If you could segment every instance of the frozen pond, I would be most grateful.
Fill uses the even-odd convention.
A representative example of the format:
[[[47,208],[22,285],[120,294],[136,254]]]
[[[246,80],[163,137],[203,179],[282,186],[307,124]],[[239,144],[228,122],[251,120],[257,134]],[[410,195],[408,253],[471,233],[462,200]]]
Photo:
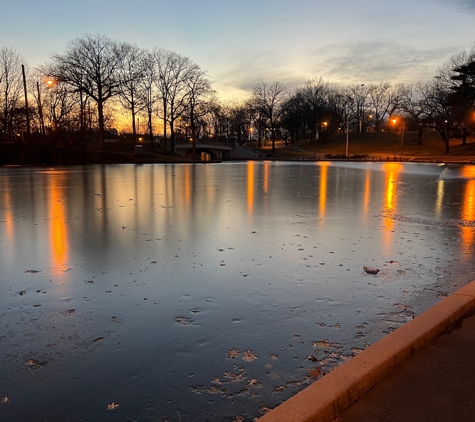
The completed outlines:
[[[475,277],[475,166],[458,166],[387,163],[248,163],[197,165],[132,165],[29,169],[0,169],[0,397],[8,396],[9,402],[0,403],[0,421],[252,421],[336,366]],[[364,273],[363,265],[381,269],[377,276]]]

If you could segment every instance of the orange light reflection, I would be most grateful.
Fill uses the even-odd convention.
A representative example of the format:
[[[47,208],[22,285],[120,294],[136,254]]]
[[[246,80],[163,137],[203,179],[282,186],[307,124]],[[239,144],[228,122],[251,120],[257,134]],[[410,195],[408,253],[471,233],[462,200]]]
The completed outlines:
[[[327,195],[328,172],[328,168],[331,163],[325,162],[320,163],[320,178],[319,191],[320,195],[319,195],[320,217],[324,217],[326,209]]]
[[[462,216],[463,220],[471,222],[475,221],[475,180],[468,180],[465,189],[465,195],[463,203]],[[475,232],[475,228],[471,227],[462,227],[462,231],[461,235],[462,239],[462,246],[464,254],[464,260],[472,259],[473,254],[474,250]]]
[[[366,215],[369,204],[371,188],[371,180],[370,178],[371,174],[371,170],[367,168],[366,173],[365,181],[364,194],[364,207],[365,213]]]
[[[51,258],[53,266],[60,270],[64,270],[68,261],[68,234],[66,222],[66,214],[62,195],[61,180],[59,176],[55,176],[51,179],[50,196],[50,244]]]
[[[264,166],[264,193],[268,193],[268,180],[269,166],[269,162],[266,162]]]
[[[6,230],[8,239],[11,241],[13,240],[13,235],[14,231],[13,224],[13,216],[11,202],[10,190],[8,186],[6,186],[4,193],[5,214],[4,219],[5,217]]]
[[[384,207],[383,230],[386,234],[383,238],[384,245],[387,247],[392,243],[392,234],[394,227],[394,220],[390,217],[397,211],[397,184],[398,174],[402,168],[402,164],[398,163],[388,163],[381,166],[385,172],[385,190]]]
[[[254,163],[251,161],[248,162],[247,175],[247,194],[248,210],[250,215],[251,215],[253,210],[254,190]]]
[[[185,169],[185,190],[186,206],[190,206],[191,190],[190,168],[190,166],[186,166]]]

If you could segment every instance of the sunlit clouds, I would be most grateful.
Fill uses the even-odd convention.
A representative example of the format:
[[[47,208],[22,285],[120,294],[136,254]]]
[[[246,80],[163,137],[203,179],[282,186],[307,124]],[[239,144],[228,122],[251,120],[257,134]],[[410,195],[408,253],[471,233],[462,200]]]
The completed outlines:
[[[6,1],[1,10],[3,18],[0,24],[0,38],[3,45],[10,46],[23,56],[32,68],[49,61],[51,53],[63,51],[68,41],[86,33],[101,34],[148,49],[164,48],[191,58],[214,79],[214,87],[222,99],[246,98],[254,84],[261,81],[282,81],[291,89],[316,76],[322,76],[332,82],[349,83],[404,82],[408,83],[431,79],[439,66],[458,51],[470,48],[474,41],[473,27],[475,6],[473,0],[405,0],[392,4],[375,0],[354,1],[342,0],[335,3],[326,3],[303,0],[290,2],[263,0],[255,1],[225,2],[210,0],[199,2],[163,2],[141,1],[131,14],[129,2],[107,0],[100,2],[88,1],[58,5],[52,1],[35,2],[31,0]]]

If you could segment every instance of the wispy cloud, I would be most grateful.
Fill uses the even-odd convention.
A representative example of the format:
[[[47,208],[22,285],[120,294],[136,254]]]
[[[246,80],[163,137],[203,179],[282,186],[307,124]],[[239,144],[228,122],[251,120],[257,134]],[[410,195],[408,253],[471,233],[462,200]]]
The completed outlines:
[[[315,73],[320,74],[330,81],[359,83],[386,81],[393,82],[414,82],[426,79],[431,76],[442,63],[459,49],[451,47],[425,49],[418,49],[414,47],[391,42],[374,41],[369,41],[343,45],[328,45],[315,50],[313,53],[319,65],[314,69]]]
[[[448,5],[452,4],[458,7],[463,10],[467,10],[474,11],[475,13],[475,0],[436,0],[438,4],[439,3],[444,5]]]
[[[280,81],[292,89],[302,85],[305,81],[313,77],[321,76],[327,81],[345,85],[356,83],[374,83],[385,81],[393,83],[411,83],[430,80],[443,63],[460,50],[458,47],[443,47],[427,49],[420,49],[399,43],[373,40],[348,44],[329,44],[309,51],[301,57],[292,59],[286,55],[271,51],[255,53],[241,51],[233,53],[232,67],[228,67],[216,76],[216,86],[220,92],[232,92],[236,95],[246,96],[250,94],[254,85],[261,81]]]

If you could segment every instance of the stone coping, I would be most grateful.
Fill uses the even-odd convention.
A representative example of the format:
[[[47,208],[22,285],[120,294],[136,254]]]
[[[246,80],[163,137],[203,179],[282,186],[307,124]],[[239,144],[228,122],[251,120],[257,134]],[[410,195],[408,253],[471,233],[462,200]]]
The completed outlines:
[[[381,339],[289,399],[260,418],[258,422],[327,422],[332,420],[351,404],[391,373],[394,369],[411,356],[420,348],[426,345],[462,317],[475,306],[475,280],[439,302],[406,324]]]

